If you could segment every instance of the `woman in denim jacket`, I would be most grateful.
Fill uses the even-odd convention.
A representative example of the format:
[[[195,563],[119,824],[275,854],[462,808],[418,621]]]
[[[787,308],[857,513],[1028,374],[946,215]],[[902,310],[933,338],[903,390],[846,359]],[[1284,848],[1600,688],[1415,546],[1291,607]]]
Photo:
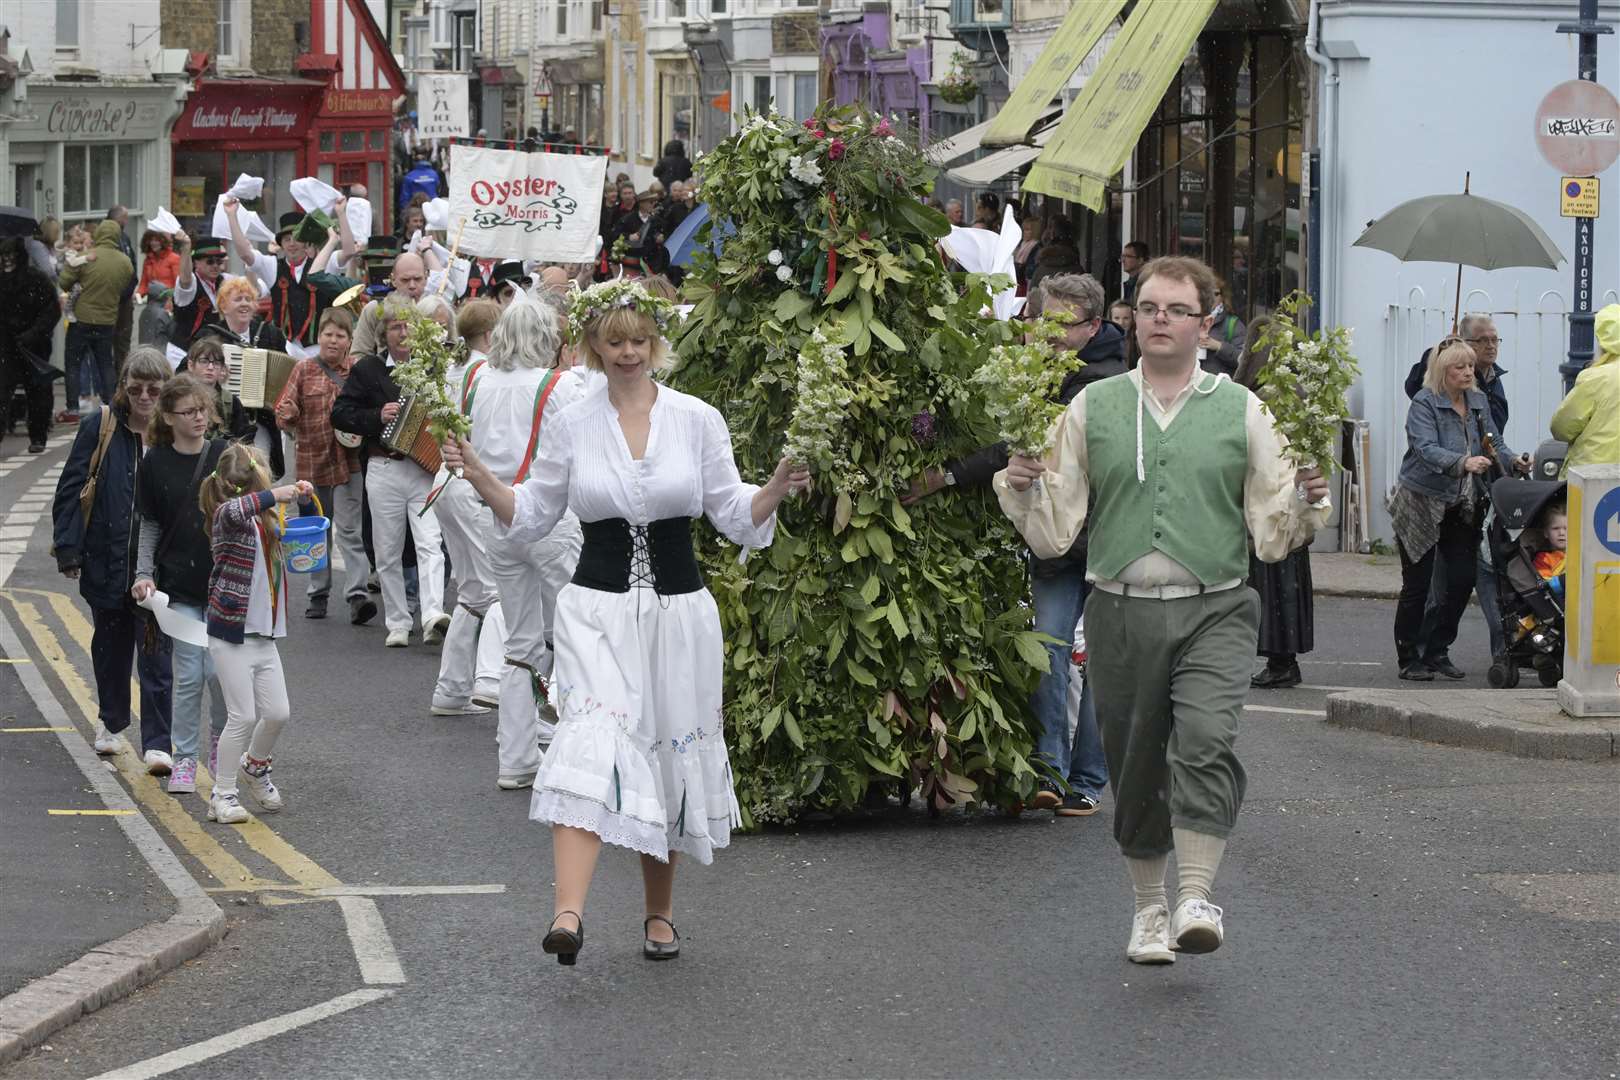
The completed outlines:
[[[1529,461],[1516,459],[1505,444],[1490,411],[1486,396],[1475,387],[1474,351],[1460,339],[1451,336],[1432,350],[1422,389],[1413,397],[1406,424],[1407,446],[1390,509],[1402,563],[1402,586],[1393,629],[1402,680],[1432,681],[1436,671],[1455,680],[1465,676],[1448,658],[1474,582],[1481,523],[1485,515],[1489,477],[1493,469],[1526,471]],[[1483,445],[1486,434],[1494,441],[1497,458],[1493,463]],[[1432,605],[1428,604],[1431,586],[1439,592]]]

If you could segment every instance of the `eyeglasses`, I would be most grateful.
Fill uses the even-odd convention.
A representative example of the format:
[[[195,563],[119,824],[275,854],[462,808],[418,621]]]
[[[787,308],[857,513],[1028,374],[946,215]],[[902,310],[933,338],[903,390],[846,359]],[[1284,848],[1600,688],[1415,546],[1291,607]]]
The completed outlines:
[[[181,410],[169,414],[182,419],[195,419],[201,417],[205,414],[205,409],[198,407],[194,407],[189,409]]]
[[[194,260],[201,263],[214,264],[220,264],[225,261],[223,256],[211,256],[201,256]]]
[[[1464,339],[1471,343],[1495,347],[1500,344],[1500,338],[1496,336],[1484,336]]]
[[[1170,305],[1164,308],[1150,302],[1140,302],[1134,308],[1136,315],[1143,320],[1153,321],[1162,313],[1170,323],[1181,323],[1193,318],[1202,317],[1204,313],[1196,309],[1183,305]]]
[[[209,356],[205,357],[200,357],[190,362],[192,366],[201,367],[224,367],[228,366],[225,359]]]
[[[1442,339],[1436,346],[1436,350],[1442,350],[1456,344],[1462,343],[1464,339],[1456,336],[1449,336]]]
[[[155,384],[130,384],[127,388],[127,392],[130,397],[152,398],[156,400],[161,394],[162,386]]]

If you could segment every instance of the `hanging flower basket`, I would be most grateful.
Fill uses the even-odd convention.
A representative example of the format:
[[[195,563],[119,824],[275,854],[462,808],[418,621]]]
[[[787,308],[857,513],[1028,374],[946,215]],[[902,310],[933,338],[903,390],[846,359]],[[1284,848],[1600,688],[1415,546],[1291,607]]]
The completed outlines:
[[[978,95],[979,87],[976,79],[964,67],[965,56],[958,50],[952,57],[948,71],[938,84],[939,95],[946,102],[959,105],[969,103]]]

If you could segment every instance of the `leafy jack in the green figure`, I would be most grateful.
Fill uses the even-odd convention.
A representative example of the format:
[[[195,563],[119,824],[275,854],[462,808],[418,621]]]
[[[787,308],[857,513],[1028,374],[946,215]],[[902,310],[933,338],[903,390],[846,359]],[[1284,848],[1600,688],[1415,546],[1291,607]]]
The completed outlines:
[[[702,196],[714,220],[736,227],[716,255],[710,225],[700,230],[684,293],[696,306],[674,334],[680,361],[670,383],[715,405],[728,419],[741,474],[756,481],[769,475],[790,442],[817,469],[814,493],[782,505],[774,544],[746,560],[706,528],[700,530],[700,551],[727,639],[726,716],[739,800],[748,823],[791,821],[808,811],[857,809],[870,791],[916,790],[934,812],[965,803],[1013,807],[1038,784],[1028,700],[1048,656],[1027,609],[1023,546],[988,491],[946,490],[908,509],[899,500],[919,473],[998,439],[972,376],[1013,330],[984,313],[1006,278],[948,274],[935,247],[950,225],[924,203],[935,172],[885,118],[848,108],[828,109],[802,124],[772,114],[748,116],[739,134],[698,160]],[[833,415],[818,418],[796,404],[801,390]]]

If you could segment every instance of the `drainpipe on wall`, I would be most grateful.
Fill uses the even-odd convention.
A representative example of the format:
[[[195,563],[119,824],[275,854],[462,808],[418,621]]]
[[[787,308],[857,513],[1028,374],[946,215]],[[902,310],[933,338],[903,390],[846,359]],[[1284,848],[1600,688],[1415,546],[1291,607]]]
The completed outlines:
[[[1321,191],[1320,206],[1315,210],[1319,232],[1311,237],[1312,259],[1319,269],[1320,276],[1312,282],[1317,301],[1317,313],[1323,326],[1338,325],[1337,265],[1333,254],[1336,249],[1338,217],[1335,211],[1337,199],[1337,156],[1339,72],[1337,63],[1319,50],[1319,30],[1321,15],[1318,0],[1311,0],[1304,49],[1307,56],[1321,71],[1323,88],[1317,122],[1320,179],[1313,177],[1313,185]]]

